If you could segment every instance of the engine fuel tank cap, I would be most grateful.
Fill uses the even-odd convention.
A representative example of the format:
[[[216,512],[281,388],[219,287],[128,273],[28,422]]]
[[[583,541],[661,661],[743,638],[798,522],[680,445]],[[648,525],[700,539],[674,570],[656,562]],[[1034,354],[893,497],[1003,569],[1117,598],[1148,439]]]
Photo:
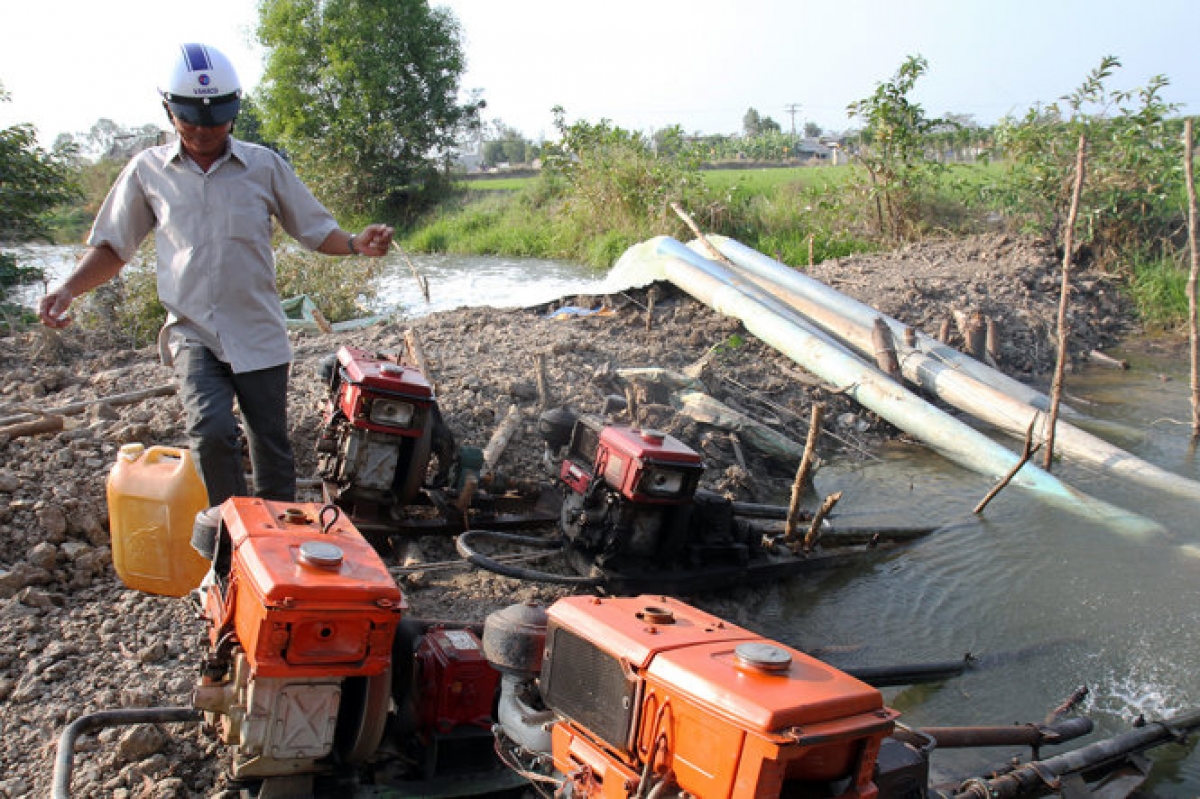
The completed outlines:
[[[342,549],[334,544],[322,541],[307,541],[299,546],[299,559],[303,564],[318,568],[335,570],[340,567],[344,557]]]
[[[735,655],[739,664],[745,667],[768,672],[780,672],[785,671],[790,667],[792,660],[791,654],[777,646],[761,642],[743,643],[735,648]]]

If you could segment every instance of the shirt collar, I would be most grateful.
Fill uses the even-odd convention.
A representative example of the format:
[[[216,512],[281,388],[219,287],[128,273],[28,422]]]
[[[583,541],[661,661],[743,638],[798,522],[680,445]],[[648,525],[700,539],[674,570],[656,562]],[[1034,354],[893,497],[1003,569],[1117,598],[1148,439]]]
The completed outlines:
[[[214,168],[226,160],[232,158],[240,162],[243,166],[247,164],[245,152],[246,147],[245,143],[238,140],[231,135],[229,139],[229,147],[226,153],[214,162]],[[177,136],[171,145],[168,162],[178,161],[182,162],[185,154],[182,148],[182,141]]]

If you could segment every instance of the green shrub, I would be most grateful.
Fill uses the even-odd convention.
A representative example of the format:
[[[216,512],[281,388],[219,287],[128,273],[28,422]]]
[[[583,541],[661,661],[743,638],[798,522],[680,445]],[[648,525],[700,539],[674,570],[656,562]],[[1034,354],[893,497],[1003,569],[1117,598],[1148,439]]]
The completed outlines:
[[[1132,260],[1129,267],[1128,291],[1136,306],[1143,322],[1152,327],[1171,328],[1186,324],[1189,308],[1186,287],[1188,276],[1188,267],[1170,258],[1142,256]]]

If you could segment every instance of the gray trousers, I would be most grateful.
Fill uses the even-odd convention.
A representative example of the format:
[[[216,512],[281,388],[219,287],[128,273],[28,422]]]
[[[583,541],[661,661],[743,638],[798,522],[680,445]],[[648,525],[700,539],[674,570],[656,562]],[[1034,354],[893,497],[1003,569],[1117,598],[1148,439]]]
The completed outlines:
[[[237,374],[200,343],[187,342],[174,358],[174,370],[180,384],[180,394],[187,416],[187,432],[191,452],[206,488],[210,506],[220,505],[230,496],[248,496],[239,424],[234,412],[235,399],[245,425],[256,495],[269,500],[293,501],[295,497],[295,464],[288,435],[287,396],[289,364]]]

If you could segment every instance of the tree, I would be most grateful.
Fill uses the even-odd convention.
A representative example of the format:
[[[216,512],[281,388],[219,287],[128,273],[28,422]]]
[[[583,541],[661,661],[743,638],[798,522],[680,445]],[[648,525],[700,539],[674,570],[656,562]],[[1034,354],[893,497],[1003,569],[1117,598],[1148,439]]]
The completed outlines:
[[[749,108],[743,118],[743,132],[746,138],[753,138],[766,133],[776,132],[780,132],[781,128],[779,124],[769,117],[761,116],[757,110],[753,108]]]
[[[68,149],[47,152],[38,146],[35,128],[25,123],[0,129],[0,242],[17,243],[39,240],[51,241],[47,213],[77,196],[71,165],[72,152]],[[0,286],[8,286],[25,278],[38,276],[30,270],[22,269],[13,257],[0,254]],[[0,102],[8,102],[9,95],[0,83]]]
[[[1106,55],[1078,89],[1049,106],[1031,108],[1022,119],[1003,119],[996,131],[998,148],[1013,162],[1006,185],[1008,206],[1040,231],[1060,239],[1073,186],[1075,145],[1081,134],[1088,140],[1087,175],[1080,206],[1086,210],[1087,225],[1080,225],[1077,241],[1090,249],[1101,266],[1117,265],[1174,238],[1187,222],[1180,199],[1185,188],[1180,137],[1183,122],[1175,117],[1177,107],[1162,96],[1169,83],[1165,76],[1153,76],[1145,87],[1126,91],[1110,89],[1107,83],[1121,65],[1117,58]]]
[[[439,159],[451,149],[460,125],[475,113],[474,106],[457,102],[460,77],[465,67],[458,22],[447,8],[430,8],[426,0],[261,0],[258,37],[267,50],[266,68],[257,98],[264,135],[284,149],[320,196],[346,211],[384,213],[400,210],[413,188],[436,177]]]
[[[922,107],[908,99],[916,82],[928,69],[927,61],[922,56],[908,56],[891,80],[880,84],[870,97],[851,103],[848,107],[849,117],[862,119],[865,124],[856,141],[855,157],[866,169],[869,182],[866,190],[874,204],[876,220],[880,233],[887,237],[903,239],[916,233],[920,222],[920,201],[922,192],[929,188],[938,165],[925,157],[926,137],[930,132],[945,124],[943,120],[927,118]]]
[[[495,166],[501,163],[516,164],[528,163],[532,149],[530,142],[516,129],[506,125],[501,119],[495,119],[492,124],[493,131],[483,145],[483,162],[489,166]]]

